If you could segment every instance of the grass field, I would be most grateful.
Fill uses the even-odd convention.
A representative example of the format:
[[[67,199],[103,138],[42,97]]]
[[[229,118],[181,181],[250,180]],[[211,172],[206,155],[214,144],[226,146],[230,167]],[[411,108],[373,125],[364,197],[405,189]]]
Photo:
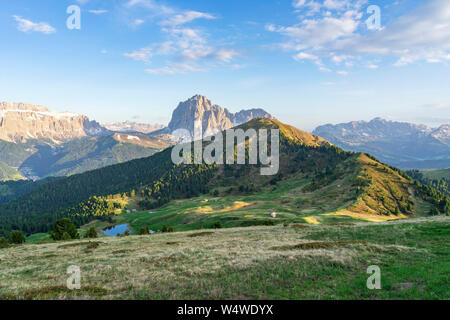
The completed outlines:
[[[360,222],[325,222],[318,224],[298,224],[194,231],[100,239],[38,244],[29,244],[0,250],[0,298],[5,299],[292,299],[450,299],[450,217],[428,217],[376,223]],[[65,286],[67,277],[66,270],[71,264],[81,267],[81,290],[68,290]],[[370,290],[366,287],[367,267],[375,264],[381,268],[381,290]]]

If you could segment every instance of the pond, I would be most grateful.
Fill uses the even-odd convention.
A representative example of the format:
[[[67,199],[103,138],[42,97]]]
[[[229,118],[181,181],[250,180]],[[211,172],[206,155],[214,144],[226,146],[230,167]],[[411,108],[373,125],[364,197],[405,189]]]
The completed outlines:
[[[123,234],[128,230],[129,233],[132,233],[132,231],[129,225],[127,224],[120,224],[122,225],[111,226],[113,227],[108,227],[102,230],[103,233],[108,236],[113,237],[117,236],[118,235]]]

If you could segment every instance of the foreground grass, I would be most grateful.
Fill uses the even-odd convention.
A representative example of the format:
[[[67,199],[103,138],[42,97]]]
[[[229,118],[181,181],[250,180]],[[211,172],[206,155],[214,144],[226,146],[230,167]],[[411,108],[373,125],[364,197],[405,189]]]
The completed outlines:
[[[274,226],[195,231],[153,235],[41,244],[31,244],[0,250],[0,296],[4,299],[449,299],[450,251],[448,244],[450,239],[450,219],[446,217],[431,217],[380,223],[335,223],[315,225],[298,224],[285,227],[281,225]],[[81,267],[81,290],[72,291],[65,288],[67,276],[66,271],[71,264]],[[381,269],[382,290],[370,290],[366,288],[367,268],[371,265],[378,265]]]

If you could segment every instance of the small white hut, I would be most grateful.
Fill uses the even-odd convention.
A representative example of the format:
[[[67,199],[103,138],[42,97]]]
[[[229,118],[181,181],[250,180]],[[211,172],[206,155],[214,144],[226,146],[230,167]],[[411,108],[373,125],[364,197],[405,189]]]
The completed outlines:
[[[276,218],[277,217],[277,213],[273,211],[270,213],[270,215],[272,218]]]

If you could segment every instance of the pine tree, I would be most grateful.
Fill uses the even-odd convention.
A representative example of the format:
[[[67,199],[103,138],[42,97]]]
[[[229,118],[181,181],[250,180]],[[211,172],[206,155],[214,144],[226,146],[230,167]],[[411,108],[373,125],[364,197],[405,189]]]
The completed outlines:
[[[22,232],[17,230],[13,231],[12,232],[10,238],[10,242],[14,244],[21,244],[25,242],[26,240]]]

